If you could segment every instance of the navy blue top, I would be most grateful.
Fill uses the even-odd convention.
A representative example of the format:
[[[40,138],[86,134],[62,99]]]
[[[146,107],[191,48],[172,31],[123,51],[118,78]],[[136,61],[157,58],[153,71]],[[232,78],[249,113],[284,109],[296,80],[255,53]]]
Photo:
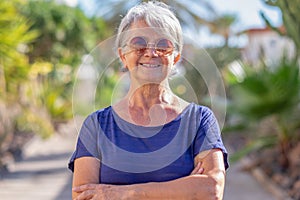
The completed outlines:
[[[118,116],[111,106],[97,111],[88,116],[84,122],[78,138],[76,149],[71,158],[69,164],[69,169],[74,170],[74,160],[79,157],[90,156],[97,158],[101,161],[100,172],[100,183],[113,184],[130,184],[150,182],[159,182],[172,180],[189,175],[194,167],[194,158],[199,152],[211,149],[217,148],[222,150],[224,159],[225,169],[228,168],[227,152],[222,142],[220,131],[216,118],[210,109],[206,107],[191,103],[178,117],[165,125],[152,127],[146,127],[133,124],[126,121]]]

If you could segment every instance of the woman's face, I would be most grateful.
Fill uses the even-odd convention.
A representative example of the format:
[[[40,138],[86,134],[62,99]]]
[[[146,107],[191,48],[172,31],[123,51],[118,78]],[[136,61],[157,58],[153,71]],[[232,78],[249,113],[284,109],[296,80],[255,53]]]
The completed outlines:
[[[154,28],[150,28],[144,21],[140,20],[132,24],[129,30],[125,47],[119,50],[119,55],[122,61],[124,66],[128,69],[130,73],[131,79],[134,79],[140,83],[160,83],[165,80],[166,80],[170,72],[174,65],[179,59],[180,55],[175,57],[173,51],[173,44],[157,30]],[[149,48],[139,48],[142,46],[148,45]]]

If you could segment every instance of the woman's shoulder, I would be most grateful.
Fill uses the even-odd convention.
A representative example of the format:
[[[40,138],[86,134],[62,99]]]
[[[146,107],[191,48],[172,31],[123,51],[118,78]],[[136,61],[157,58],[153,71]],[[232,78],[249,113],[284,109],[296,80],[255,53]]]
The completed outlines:
[[[179,106],[182,108],[182,111],[186,110],[190,110],[200,112],[198,111],[205,112],[211,112],[211,109],[207,106],[194,102],[189,102],[183,99],[178,97]]]
[[[99,117],[101,118],[106,117],[107,117],[110,112],[111,112],[112,108],[111,106],[107,106],[107,107],[102,108],[95,111],[94,111],[87,116],[85,120],[86,121],[96,121],[94,122],[98,121]]]
[[[213,113],[212,109],[207,106],[192,102],[187,106],[187,109],[195,112],[199,114],[199,113],[204,114],[209,114]]]
[[[199,122],[200,122],[200,124],[206,123],[210,121],[214,121],[215,120],[215,116],[211,108],[207,106],[199,104],[192,102],[186,109],[183,113],[182,119],[183,118],[186,120],[195,120]]]

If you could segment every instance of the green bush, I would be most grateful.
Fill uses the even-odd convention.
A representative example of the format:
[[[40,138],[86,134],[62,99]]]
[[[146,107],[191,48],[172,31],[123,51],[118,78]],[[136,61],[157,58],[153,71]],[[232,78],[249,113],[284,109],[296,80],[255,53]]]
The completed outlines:
[[[244,152],[245,154],[255,149],[267,146],[277,145],[281,152],[282,161],[282,165],[288,166],[287,150],[300,138],[296,131],[300,128],[299,118],[300,118],[299,110],[300,96],[300,83],[299,66],[292,61],[288,61],[284,57],[281,62],[276,66],[263,66],[257,70],[256,69],[240,65],[239,74],[235,73],[227,73],[230,80],[229,94],[230,98],[229,105],[229,115],[236,120],[236,126],[245,128],[250,132],[249,137],[251,141],[249,145]],[[239,154],[241,157],[243,154]]]

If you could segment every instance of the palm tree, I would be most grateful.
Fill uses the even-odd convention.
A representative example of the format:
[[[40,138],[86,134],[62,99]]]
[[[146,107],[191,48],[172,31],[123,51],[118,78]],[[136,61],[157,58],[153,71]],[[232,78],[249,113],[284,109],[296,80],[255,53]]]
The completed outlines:
[[[215,18],[210,22],[206,24],[209,28],[212,33],[220,35],[225,39],[225,43],[224,46],[227,47],[229,38],[232,34],[231,29],[232,25],[237,21],[237,17],[235,15],[229,14],[223,14],[225,15],[218,16]]]
[[[21,5],[21,1],[17,0],[13,0],[11,1],[0,1],[0,8],[1,12],[0,23],[0,93],[0,169],[3,165],[2,161],[3,155],[10,147],[10,144],[13,142],[15,134],[14,129],[17,124],[16,118],[23,113],[20,113],[20,109],[22,96],[20,87],[26,83],[30,67],[25,53],[28,48],[28,44],[37,37],[37,31],[29,31],[30,27],[30,23],[19,13],[16,7]]]
[[[239,125],[249,128],[249,125],[254,125],[256,131],[252,130],[251,139],[256,138],[252,147],[259,148],[268,145],[277,146],[281,154],[279,156],[279,161],[282,169],[286,169],[289,165],[288,151],[299,138],[297,131],[300,127],[299,118],[300,86],[300,81],[299,66],[293,62],[283,58],[281,62],[278,66],[266,66],[256,72],[253,68],[241,68],[242,73],[233,73],[231,78],[235,78],[236,82],[230,87],[231,103],[232,106],[230,110],[232,115],[237,117],[240,121]],[[260,125],[268,119],[269,128],[265,124],[262,130]]]
[[[191,0],[181,1],[183,0],[161,0],[175,10],[178,18],[184,28],[190,28],[196,30],[203,24],[207,24],[209,19],[202,17],[207,16],[212,19],[217,14],[213,7],[208,1],[202,0],[195,1]],[[121,19],[121,17],[125,15],[128,9],[135,5],[139,2],[145,2],[148,0],[137,1],[139,0],[130,0],[132,1],[124,0],[111,0],[105,1],[99,0],[95,0],[97,5],[95,8],[94,14],[103,17],[111,24],[117,26]]]

